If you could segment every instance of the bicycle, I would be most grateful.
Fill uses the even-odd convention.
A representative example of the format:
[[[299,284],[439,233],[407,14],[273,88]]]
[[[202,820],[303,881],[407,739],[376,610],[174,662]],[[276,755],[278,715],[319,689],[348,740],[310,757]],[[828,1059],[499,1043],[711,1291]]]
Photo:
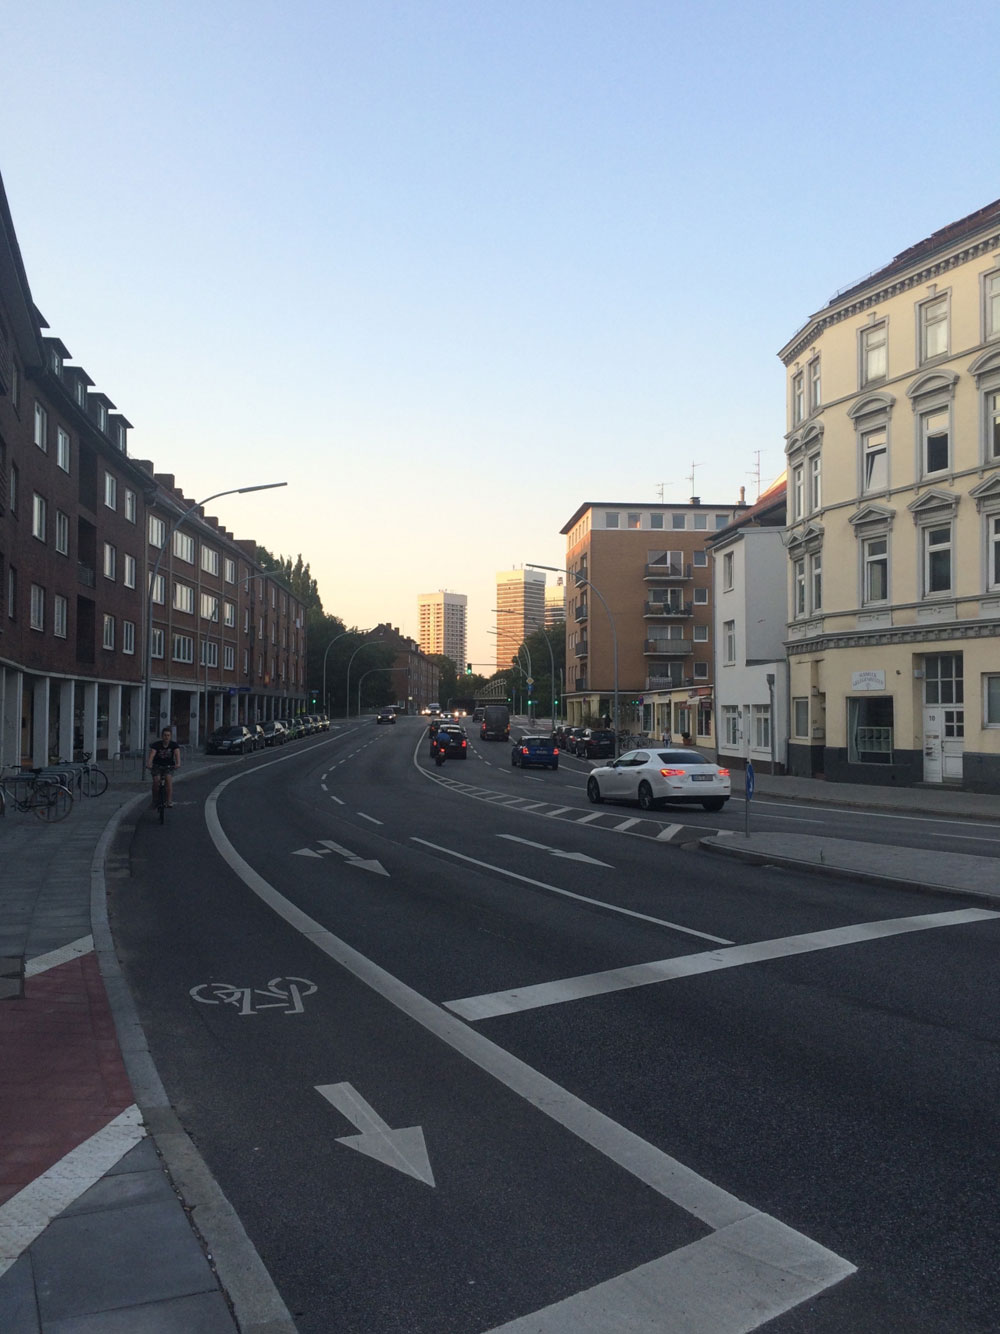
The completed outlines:
[[[55,776],[42,776],[39,770],[15,775],[8,779],[0,778],[0,817],[5,816],[8,797],[18,812],[25,813],[33,811],[40,820],[52,823],[63,819],[70,813],[73,803],[73,793]]]
[[[108,775],[90,763],[91,752],[82,752],[83,760],[70,762],[59,759],[55,762],[60,766],[65,766],[74,777],[74,783],[81,796],[94,797],[102,795],[108,788]]]
[[[161,826],[165,823],[165,814],[167,807],[167,775],[168,769],[158,766],[153,768],[153,774],[155,786],[155,806]]]

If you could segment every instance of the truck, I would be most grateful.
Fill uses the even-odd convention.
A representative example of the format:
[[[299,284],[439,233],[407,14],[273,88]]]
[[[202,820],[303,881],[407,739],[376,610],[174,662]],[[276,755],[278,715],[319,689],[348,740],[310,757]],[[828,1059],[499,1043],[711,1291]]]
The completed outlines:
[[[510,716],[508,707],[504,705],[489,704],[484,707],[484,717],[481,725],[480,736],[481,740],[509,740],[510,730]]]

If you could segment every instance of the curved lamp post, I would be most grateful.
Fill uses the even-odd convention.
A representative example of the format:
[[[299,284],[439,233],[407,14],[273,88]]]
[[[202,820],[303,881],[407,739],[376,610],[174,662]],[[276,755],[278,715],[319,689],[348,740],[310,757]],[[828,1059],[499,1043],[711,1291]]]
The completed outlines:
[[[149,715],[151,702],[153,606],[153,595],[156,580],[164,553],[171,547],[172,537],[182,522],[198,509],[213,500],[229,495],[241,494],[284,487],[287,482],[231,488],[215,493],[191,505],[177,516],[160,549],[148,580],[147,593],[146,648],[143,732],[149,729]]]
[[[378,641],[365,640],[358,645],[352,654],[347,666],[345,700],[348,720],[350,717],[350,681],[351,669],[354,659],[361,650],[366,647],[375,645]],[[370,633],[370,631],[360,632],[363,633]],[[360,715],[360,705],[359,707],[359,717]]]
[[[322,695],[324,711],[329,715],[329,708],[326,696],[326,672],[327,658],[331,647],[342,638],[349,634],[370,634],[370,629],[361,631],[356,629],[345,629],[330,640],[324,652],[322,667]],[[349,698],[346,702],[346,711],[349,717]]]
[[[546,628],[543,626],[539,632],[543,635],[550,658],[550,704],[552,712],[551,721],[551,729],[555,731],[555,675],[554,656],[551,644]],[[499,614],[520,614],[514,609],[498,609],[492,609]],[[529,658],[529,673],[533,675],[531,667],[530,654],[525,640],[524,646]]]
[[[406,672],[410,669],[406,667],[389,666],[385,667],[380,666],[368,669],[359,676],[357,692],[358,696],[358,703],[357,712],[359,719],[361,715],[361,688],[363,681],[367,675],[380,671],[397,672]]]
[[[619,706],[619,657],[617,633],[614,618],[606,601],[598,588],[586,577],[576,572],[572,572],[564,567],[552,567],[545,565],[527,563],[527,568],[545,570],[566,574],[573,578],[577,586],[585,586],[590,588],[598,598],[608,617],[613,641],[613,704],[614,756],[618,756]]]

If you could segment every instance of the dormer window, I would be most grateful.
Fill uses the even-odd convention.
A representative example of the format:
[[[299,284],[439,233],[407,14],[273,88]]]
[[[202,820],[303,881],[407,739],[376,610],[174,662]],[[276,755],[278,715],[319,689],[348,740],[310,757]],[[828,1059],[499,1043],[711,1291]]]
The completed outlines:
[[[106,433],[107,429],[108,415],[106,406],[100,402],[97,406],[97,420],[99,428],[102,432]]]

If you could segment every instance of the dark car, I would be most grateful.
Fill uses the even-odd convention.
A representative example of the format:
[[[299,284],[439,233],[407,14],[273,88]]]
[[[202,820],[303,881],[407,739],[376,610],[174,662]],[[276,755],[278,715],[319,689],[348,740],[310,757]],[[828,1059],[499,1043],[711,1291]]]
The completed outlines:
[[[587,729],[578,726],[565,729],[564,740],[564,748],[572,754],[576,754],[576,741]]]
[[[253,750],[264,749],[267,743],[266,736],[260,723],[255,722],[246,724],[253,740]]]
[[[266,721],[261,725],[266,745],[270,747],[282,745],[290,738],[281,720],[272,719]]]
[[[433,756],[437,747],[444,747],[446,759],[467,758],[467,735],[464,728],[454,723],[443,723],[437,729],[435,734],[431,736],[431,755]]]
[[[285,730],[287,740],[292,740],[297,739],[304,734],[301,727],[300,720],[296,718],[284,718],[280,720]]]
[[[390,708],[383,708],[376,714],[376,723],[380,725],[383,724],[395,724],[396,720],[396,714],[394,709]]]
[[[527,767],[535,765],[546,767],[557,770],[559,750],[551,736],[537,735],[524,735],[513,745],[511,755],[511,766],[516,767]]]
[[[255,744],[253,735],[247,727],[239,725],[233,725],[217,729],[210,734],[207,740],[206,747],[207,754],[229,754],[236,753],[243,754],[255,750]]]
[[[614,755],[615,743],[615,737],[613,731],[601,729],[586,729],[575,738],[575,753],[578,757],[590,759],[610,757]]]

